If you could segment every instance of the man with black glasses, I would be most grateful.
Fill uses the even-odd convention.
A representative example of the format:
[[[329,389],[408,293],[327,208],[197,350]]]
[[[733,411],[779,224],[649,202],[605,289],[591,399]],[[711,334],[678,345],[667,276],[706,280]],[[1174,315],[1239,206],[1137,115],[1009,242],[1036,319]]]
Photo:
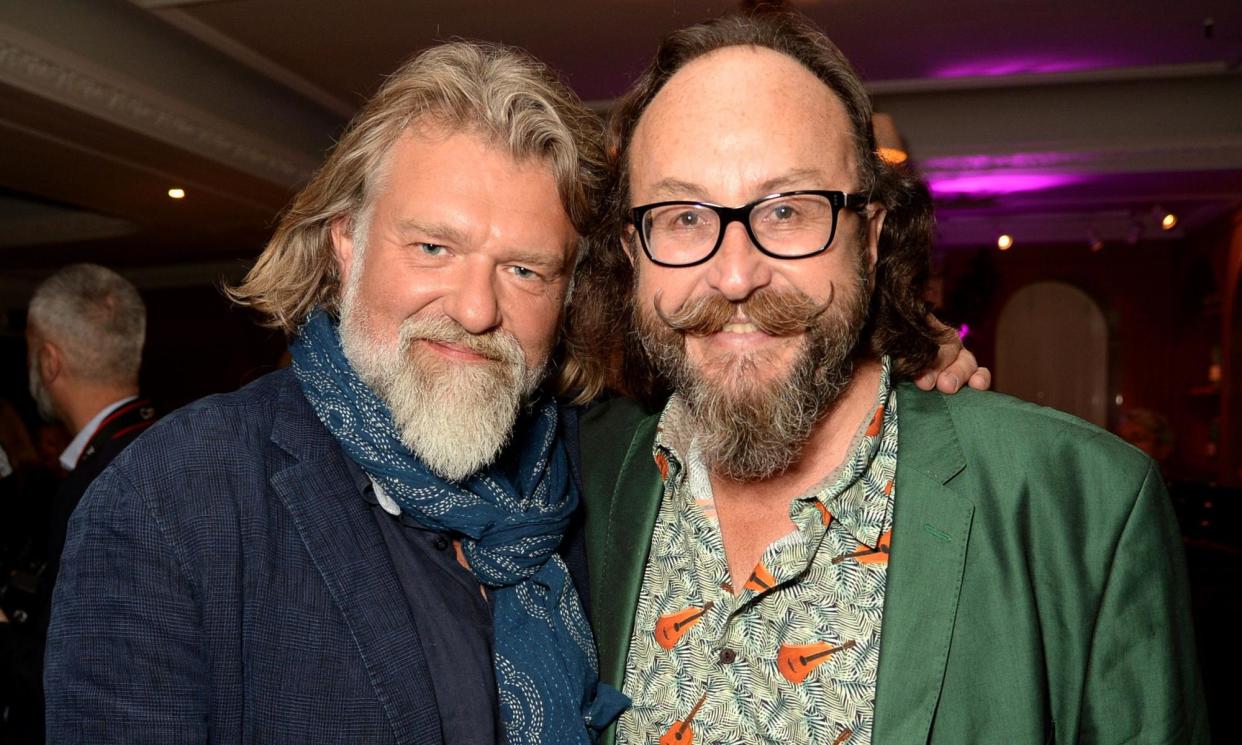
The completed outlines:
[[[633,699],[612,733],[620,743],[890,743],[1206,742],[1207,732],[1177,528],[1158,471],[1144,455],[1097,428],[1061,413],[975,390],[949,397],[904,383],[934,356],[939,333],[929,326],[923,299],[932,229],[930,198],[916,175],[886,165],[876,156],[867,95],[848,62],[822,33],[794,16],[768,14],[724,19],[672,34],[613,116],[608,150],[615,154],[610,234],[591,260],[572,321],[588,390],[610,361],[625,360],[630,387],[655,408],[620,399],[592,411],[583,421],[585,468],[588,543],[602,678]],[[612,312],[605,303],[625,292],[632,297],[630,313]]]

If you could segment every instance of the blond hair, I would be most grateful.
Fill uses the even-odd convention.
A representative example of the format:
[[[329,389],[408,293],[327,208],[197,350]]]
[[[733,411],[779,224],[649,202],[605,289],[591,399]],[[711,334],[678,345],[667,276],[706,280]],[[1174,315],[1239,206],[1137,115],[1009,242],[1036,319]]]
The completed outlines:
[[[581,237],[594,229],[597,203],[605,172],[601,122],[547,66],[522,51],[481,42],[452,42],[428,49],[407,62],[387,79],[375,96],[359,111],[323,166],[289,206],[265,250],[239,286],[225,290],[234,301],[257,310],[266,317],[266,325],[292,333],[318,305],[336,312],[342,281],[333,255],[332,225],[343,218],[354,230],[367,208],[389,152],[401,133],[414,122],[427,122],[478,133],[519,160],[542,159],[552,168],[564,210]],[[580,240],[576,260],[583,256],[586,244]]]

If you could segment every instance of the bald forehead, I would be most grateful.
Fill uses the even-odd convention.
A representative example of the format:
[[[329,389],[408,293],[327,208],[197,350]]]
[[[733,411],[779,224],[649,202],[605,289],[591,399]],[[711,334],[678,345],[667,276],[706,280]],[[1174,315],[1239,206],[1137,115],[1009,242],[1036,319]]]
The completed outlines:
[[[835,94],[805,66],[793,57],[765,47],[749,46],[730,46],[710,52],[689,62],[670,78],[648,108],[648,113],[661,106],[697,104],[703,106],[729,109],[740,112],[747,110],[755,101],[755,93],[767,92],[781,96],[797,96],[805,100],[826,115],[831,111],[845,115],[845,109]]]
[[[734,46],[713,51],[688,63],[668,80],[640,117],[628,156],[632,170],[649,172],[660,164],[651,161],[654,156],[667,165],[671,156],[695,153],[697,157],[730,160],[738,178],[765,179],[773,176],[757,173],[758,150],[767,150],[764,164],[769,170],[780,165],[788,170],[822,169],[838,177],[843,172],[854,173],[853,137],[847,109],[835,93],[800,62],[782,53],[762,47]],[[838,183],[831,188],[850,186]]]

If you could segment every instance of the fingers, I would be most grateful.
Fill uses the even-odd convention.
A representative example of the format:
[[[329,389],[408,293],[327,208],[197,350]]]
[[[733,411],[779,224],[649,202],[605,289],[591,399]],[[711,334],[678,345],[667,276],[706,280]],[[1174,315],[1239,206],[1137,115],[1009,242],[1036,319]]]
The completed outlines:
[[[940,372],[936,386],[941,392],[950,394],[955,393],[960,389],[964,381],[969,380],[979,368],[974,356],[969,350],[959,346],[955,359]]]
[[[945,333],[932,367],[915,378],[914,383],[920,389],[926,391],[937,389],[946,394],[956,393],[965,384],[978,390],[988,390],[991,385],[991,372],[986,368],[980,367],[975,357],[963,344],[957,333]],[[928,315],[929,326],[936,330],[947,332],[952,331],[932,315]]]
[[[990,370],[986,367],[980,367],[970,378],[968,382],[970,387],[979,390],[989,390],[992,382],[992,378]]]
[[[940,373],[937,380],[937,389],[944,393],[951,394],[956,393],[961,387],[961,380],[957,375],[947,371]]]

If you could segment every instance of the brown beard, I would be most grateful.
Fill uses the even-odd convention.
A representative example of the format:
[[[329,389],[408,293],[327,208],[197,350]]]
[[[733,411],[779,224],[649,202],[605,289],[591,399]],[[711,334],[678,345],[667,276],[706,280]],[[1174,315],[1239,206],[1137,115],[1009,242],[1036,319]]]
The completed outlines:
[[[739,304],[718,295],[702,296],[686,303],[669,315],[661,312],[656,298],[651,309],[633,308],[638,336],[652,363],[684,401],[691,418],[691,431],[713,474],[738,482],[758,481],[782,473],[796,462],[814,427],[844,393],[852,377],[856,349],[865,323],[870,276],[864,253],[860,255],[855,282],[837,287],[827,303],[819,304],[800,290],[761,289]],[[757,374],[771,364],[764,354],[742,355],[706,361],[698,368],[688,361],[685,349],[685,336],[715,334],[740,311],[759,329],[774,336],[804,335],[799,353],[787,373],[763,384]]]

